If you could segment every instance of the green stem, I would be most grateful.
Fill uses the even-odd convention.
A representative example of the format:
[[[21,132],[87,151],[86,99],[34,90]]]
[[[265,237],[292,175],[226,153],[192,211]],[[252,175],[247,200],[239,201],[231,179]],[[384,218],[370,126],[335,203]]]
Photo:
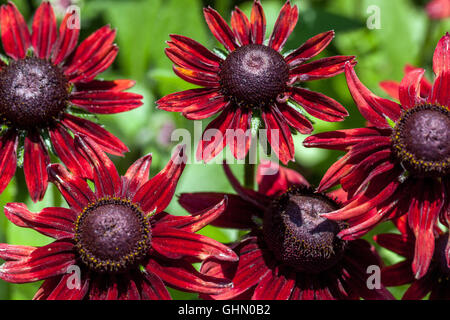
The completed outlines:
[[[255,164],[252,164],[248,163],[248,157],[246,158],[246,162],[244,165],[244,187],[251,189],[254,189],[255,179],[255,172],[256,168]]]

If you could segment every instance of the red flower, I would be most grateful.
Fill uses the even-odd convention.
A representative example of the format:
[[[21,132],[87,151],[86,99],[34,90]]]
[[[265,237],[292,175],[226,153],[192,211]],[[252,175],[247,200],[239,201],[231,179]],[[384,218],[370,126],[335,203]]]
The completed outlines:
[[[85,40],[77,47],[79,32],[76,13],[69,13],[64,17],[58,32],[54,12],[49,2],[43,2],[37,10],[33,20],[31,34],[23,17],[12,2],[0,7],[1,38],[5,52],[9,57],[8,62],[0,61],[0,112],[3,124],[6,128],[0,138],[0,193],[4,190],[15,173],[17,162],[22,163],[21,145],[24,145],[23,160],[23,168],[27,185],[33,201],[42,200],[49,182],[46,167],[50,163],[49,144],[61,161],[73,172],[80,176],[87,178],[92,177],[92,172],[86,161],[74,148],[72,134],[81,133],[90,137],[105,151],[117,155],[121,155],[129,149],[117,138],[100,126],[88,120],[72,115],[79,109],[93,113],[106,114],[123,112],[138,107],[142,104],[140,95],[123,91],[133,86],[134,82],[130,80],[117,80],[111,81],[93,80],[97,75],[104,71],[113,63],[119,49],[114,43],[115,31],[108,26],[99,29]]]
[[[269,175],[276,165],[272,163],[264,163],[257,168],[258,192],[242,187],[232,174],[228,166],[225,166],[225,172],[238,195],[227,194],[228,204],[223,214],[211,224],[216,226],[252,230],[243,239],[231,246],[239,257],[239,263],[231,263],[209,259],[202,264],[201,272],[213,277],[230,278],[235,286],[220,294],[202,295],[206,298],[219,299],[252,299],[257,300],[268,299],[287,300],[358,299],[362,297],[366,299],[392,299],[391,294],[383,287],[374,290],[368,289],[366,282],[368,277],[367,268],[371,265],[379,266],[381,262],[373,247],[364,240],[345,241],[338,238],[337,233],[344,227],[344,223],[339,223],[320,217],[318,213],[331,211],[340,206],[334,197],[344,195],[339,191],[327,195],[314,192],[304,177],[290,169],[280,168],[276,175]],[[200,193],[182,194],[179,199],[180,204],[188,211],[194,214],[225,196],[223,193]]]
[[[402,216],[396,223],[397,227],[401,232],[401,234],[382,234],[375,236],[375,240],[382,246],[406,258],[406,259],[398,263],[382,269],[382,281],[385,286],[398,286],[407,284],[411,284],[405,293],[402,299],[409,300],[419,300],[424,298],[427,294],[431,292],[429,300],[450,300],[450,268],[446,260],[446,245],[448,238],[448,233],[443,233],[439,228],[435,228],[436,239],[434,256],[429,268],[423,277],[419,280],[415,279],[414,274],[411,270],[411,266],[414,256],[414,247],[418,245],[413,234],[407,224],[406,216]]]
[[[223,58],[207,49],[192,39],[177,35],[172,35],[165,53],[174,63],[174,72],[184,80],[203,87],[171,94],[157,101],[158,108],[168,111],[180,112],[188,119],[195,120],[204,119],[220,113],[218,117],[207,126],[197,150],[197,159],[202,159],[206,162],[211,160],[228,144],[235,158],[242,159],[248,152],[251,140],[250,130],[253,117],[261,117],[267,130],[267,138],[272,148],[282,162],[286,163],[294,158],[294,145],[290,130],[290,126],[304,134],[310,133],[313,129],[311,122],[303,115],[300,107],[313,116],[326,121],[342,121],[348,114],[344,107],[334,100],[320,93],[315,92],[293,85],[299,82],[328,78],[341,73],[346,62],[355,63],[352,56],[335,56],[304,63],[325,49],[335,35],[333,31],[324,32],[310,39],[297,49],[285,55],[281,55],[282,48],[295,27],[298,17],[298,8],[287,1],[281,10],[267,45],[264,43],[266,26],[264,13],[260,1],[255,1],[252,9],[250,21],[238,7],[232,12],[231,29],[218,12],[211,8],[203,9],[206,21],[212,33],[228,52],[227,56]]]
[[[322,191],[340,183],[349,194],[349,201],[344,208],[324,215],[332,220],[352,219],[352,227],[341,232],[343,238],[353,238],[363,234],[382,221],[407,214],[409,225],[418,239],[412,268],[417,278],[422,277],[426,272],[432,258],[435,240],[433,230],[439,218],[444,225],[449,225],[449,203],[448,199],[450,163],[450,62],[450,36],[448,32],[439,42],[434,54],[433,67],[436,78],[433,85],[422,79],[425,70],[417,68],[408,72],[398,87],[398,94],[394,93],[395,83],[382,83],[383,87],[399,98],[401,104],[375,96],[360,82],[351,65],[346,66],[346,76],[350,91],[362,115],[367,119],[371,126],[363,128],[322,133],[307,138],[304,144],[308,147],[318,147],[348,151],[346,155],[336,162],[323,177],[318,190]]]
[[[431,19],[437,19],[435,20],[449,18],[450,16],[450,0],[433,0],[428,3],[426,7],[426,11],[428,15]]]
[[[20,203],[10,203],[5,206],[5,214],[9,220],[19,226],[31,228],[57,240],[40,248],[4,244],[0,245],[0,258],[7,260],[0,268],[0,278],[8,282],[23,283],[45,280],[34,299],[171,299],[164,283],[181,290],[211,294],[220,293],[231,284],[227,281],[209,277],[196,271],[191,264],[212,257],[227,261],[237,261],[237,256],[229,248],[209,238],[194,233],[217,217],[225,208],[226,198],[195,216],[173,216],[163,211],[172,199],[178,180],[185,166],[184,147],[179,147],[165,168],[152,179],[148,180],[151,155],[145,156],[134,163],[121,178],[112,162],[95,142],[88,137],[81,139],[78,135],[75,139],[76,150],[84,155],[93,169],[94,193],[85,180],[66,171],[61,164],[53,164],[48,167],[50,179],[58,188],[69,204],[69,208],[46,208],[39,213],[29,212],[25,205]],[[78,276],[79,288],[72,286],[74,276]],[[79,272],[72,274],[75,265]]]

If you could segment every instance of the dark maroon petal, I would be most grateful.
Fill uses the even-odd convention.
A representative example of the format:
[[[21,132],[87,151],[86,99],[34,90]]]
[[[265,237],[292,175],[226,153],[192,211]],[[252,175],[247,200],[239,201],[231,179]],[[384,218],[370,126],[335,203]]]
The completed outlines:
[[[269,41],[269,47],[270,47],[279,52],[283,47],[288,38],[294,29],[297,23],[298,17],[298,9],[296,5],[292,6],[291,5],[289,0],[284,4],[281,10],[278,17]]]
[[[61,122],[69,129],[75,134],[78,133],[87,136],[96,142],[102,149],[104,151],[114,155],[122,156],[124,152],[128,152],[129,150],[127,146],[116,137],[104,129],[100,126],[88,120],[77,117],[67,114],[65,114]]]
[[[148,272],[156,274],[163,281],[171,286],[183,291],[211,294],[222,293],[232,286],[232,283],[226,280],[207,276],[197,271],[192,265],[182,261],[177,261],[172,264],[166,262],[150,259],[148,263],[145,267]]]
[[[50,288],[45,288],[44,286],[46,282],[52,282],[53,279],[46,279],[41,287],[45,291],[51,291],[42,293],[46,295],[45,300],[82,300],[88,292],[89,286],[89,278],[85,277],[81,277],[80,288],[68,286],[68,285],[71,282],[74,275],[73,273],[67,273],[61,277],[60,281],[56,285],[52,283],[48,283]],[[39,291],[33,299],[38,300],[43,299],[38,296]]]
[[[220,70],[218,66],[212,66],[202,63],[201,60],[197,59],[197,56],[191,54],[177,47],[171,41],[167,42],[170,47],[165,49],[165,53],[172,62],[178,66],[185,69],[199,72],[216,73]]]
[[[309,187],[308,181],[299,173],[291,169],[283,167],[276,163],[268,161],[261,161],[258,167],[256,180],[258,185],[258,192],[264,194],[268,196],[278,196],[285,192],[292,186],[304,186]]]
[[[276,275],[272,272],[269,272],[261,279],[252,296],[252,300],[288,300],[294,287],[295,283],[295,279],[287,279],[282,275]]]
[[[152,247],[161,255],[169,259],[188,259],[188,261],[201,261],[209,258],[213,258],[224,261],[237,261],[238,258],[232,249],[208,237],[190,232],[173,228],[169,228],[157,226],[152,231]]]
[[[141,289],[141,296],[142,300],[171,300],[171,297],[165,286],[163,282],[159,277],[152,273],[143,273],[142,279],[140,283]]]
[[[227,300],[238,296],[259,283],[263,279],[266,274],[271,272],[263,257],[263,253],[258,246],[256,242],[256,238],[252,237],[243,241],[238,250],[239,262],[233,278],[232,277],[233,287],[223,293],[211,295],[211,298],[218,300]]]
[[[149,177],[149,173],[153,155],[149,154],[135,161],[129,168],[126,173],[122,178],[122,196],[129,198],[133,197],[138,189],[148,181]]]
[[[119,297],[118,295],[117,300],[141,300],[140,293],[136,283],[136,280],[131,277],[130,275],[126,275],[123,279],[119,279],[123,281],[121,281],[122,286],[124,289],[123,291],[119,292]]]
[[[6,244],[2,243],[0,243],[0,259],[2,259],[6,261],[19,261],[28,258],[32,251],[33,251],[37,248],[31,246],[13,245]]]
[[[218,12],[210,7],[204,9],[204,15],[209,28],[218,41],[230,52],[234,50],[238,47],[234,35],[232,31],[228,25]]]
[[[94,79],[95,76],[107,69],[113,62],[117,54],[118,48],[113,43],[115,37],[116,31],[111,29],[109,26],[105,26],[92,34],[79,45],[70,61],[65,69],[65,73],[73,83],[80,82],[88,82]]]
[[[35,14],[32,25],[32,35],[31,42],[34,48],[37,57],[43,59],[48,59],[50,56],[55,42],[57,38],[57,31],[56,18],[54,14],[53,10],[49,2],[42,2]]]
[[[1,37],[4,50],[8,55],[16,60],[25,58],[27,50],[30,46],[31,39],[30,38],[30,34],[26,23],[23,17],[13,2],[9,2],[6,4],[1,6],[0,11],[0,19]]]
[[[162,110],[174,112],[182,112],[189,107],[201,109],[206,104],[210,101],[215,99],[221,95],[217,88],[198,88],[194,89],[173,93],[166,96],[162,98],[156,102],[158,108]]]
[[[159,228],[173,228],[188,232],[196,232],[217,219],[224,211],[227,207],[228,201],[228,196],[223,194],[220,199],[209,206],[203,208],[192,212],[192,216],[179,216],[167,215],[163,218],[159,220],[156,225]],[[184,196],[182,194],[179,200],[180,204],[184,202],[180,199]],[[203,202],[201,206],[205,205]]]
[[[237,7],[235,7],[235,9],[232,13],[231,22],[231,26],[237,39],[242,46],[249,44],[252,42],[251,35],[251,27],[250,23],[248,19],[242,11]]]
[[[270,203],[272,199],[265,195],[248,188],[244,188],[233,174],[228,164],[223,162],[223,167],[226,175],[236,193],[244,200],[255,205],[257,207],[263,210],[265,210]]]
[[[233,154],[236,159],[244,159],[249,151],[252,137],[251,133],[251,129],[252,111],[246,108],[238,108],[235,112],[232,125],[231,123],[231,130],[226,130],[226,140],[229,147]]]
[[[37,281],[66,273],[68,267],[75,264],[75,255],[72,242],[59,240],[48,245],[38,248],[31,252],[28,258],[20,261],[12,261],[4,263],[0,268],[0,278],[8,282],[17,283],[24,283]]]
[[[399,101],[399,89],[400,85],[399,83],[395,81],[387,80],[388,81],[383,81],[379,83],[380,87],[391,97]]]
[[[292,99],[300,105],[310,114],[315,117],[325,121],[343,121],[344,117],[348,116],[348,113],[344,107],[339,103],[333,99],[326,96],[320,93],[297,87],[291,89],[290,95]]]
[[[287,164],[289,161],[293,160],[295,155],[294,146],[292,135],[288,126],[287,122],[283,118],[281,113],[276,106],[273,106],[271,111],[262,111],[262,118],[265,124],[267,132],[267,139],[272,149],[283,164]]]
[[[403,108],[406,109],[412,108],[416,105],[422,104],[422,100],[420,96],[420,87],[421,81],[426,70],[417,68],[417,69],[406,74],[399,86],[399,96],[400,102]]]
[[[225,228],[244,229],[249,229],[254,227],[253,215],[257,215],[262,216],[262,210],[244,200],[238,196],[233,194],[209,193],[185,193],[181,194],[178,200],[181,206],[196,217],[209,208],[220,201],[226,196],[228,200],[224,211],[208,223],[212,225]],[[187,217],[177,217],[173,224],[188,221],[190,222]]]
[[[286,63],[288,63],[289,67],[292,68],[310,59],[318,54],[324,50],[329,44],[334,37],[335,34],[333,30],[321,33],[309,39],[302,45],[297,49],[288,55],[285,59]]]
[[[450,73],[450,34],[447,32],[439,41],[434,52],[433,61],[433,71],[437,77],[442,76],[443,73]]]
[[[89,92],[95,91],[120,92],[129,89],[135,85],[135,81],[126,79],[119,79],[115,80],[108,81],[102,80],[94,80],[84,83],[77,83],[76,87],[76,91],[80,91]]]
[[[44,208],[40,213],[33,213],[28,210],[25,204],[19,203],[7,203],[4,208],[4,213],[9,220],[20,227],[31,228],[43,234],[57,239],[72,238],[74,234],[74,223],[76,219],[76,215],[72,210],[64,208]]]
[[[96,194],[98,198],[103,198],[107,196],[114,197],[120,196],[121,192],[121,179],[113,163],[93,140],[86,136],[82,136],[76,135],[75,140],[75,144],[80,151],[82,151],[86,158],[93,168],[93,176],[96,189]]]
[[[36,132],[29,132],[25,139],[24,146],[24,161],[23,166],[26,182],[31,198],[34,202],[42,200],[48,185],[48,176],[46,168],[50,162],[50,158],[41,136]]]
[[[398,286],[407,284],[412,283],[415,279],[413,274],[411,270],[411,260],[405,260],[404,261],[382,269],[382,277],[381,275],[383,285],[388,286]]]
[[[81,177],[75,176],[69,173],[62,165],[58,164],[52,164],[47,167],[47,169],[49,176],[49,180],[55,184],[72,209],[78,212],[80,212],[91,203],[95,201],[96,199],[95,195],[88,185]]]
[[[361,114],[372,124],[380,128],[390,128],[390,126],[386,119],[386,116],[394,121],[397,121],[400,115],[401,110],[400,105],[392,101],[378,97],[366,88],[359,80],[353,68],[350,64],[347,64],[345,68],[345,72],[349,89],[352,96]]]
[[[207,118],[212,116],[221,111],[228,106],[229,102],[222,96],[218,94],[218,95],[213,98],[210,98],[206,103],[202,104],[197,104],[188,106],[184,108],[182,112],[183,116],[190,120],[199,120]]]
[[[51,141],[56,153],[59,158],[66,166],[72,173],[78,176],[91,179],[93,176],[92,168],[84,157],[80,153],[75,147],[73,138],[64,127],[57,123],[54,127],[49,129],[50,133]]]
[[[68,12],[65,16],[61,23],[59,30],[59,36],[56,42],[53,53],[52,58],[52,62],[57,65],[64,61],[73,51],[77,45],[80,29],[76,27],[75,22],[79,18],[77,11],[73,10],[72,12]]]
[[[73,92],[70,97],[70,102],[79,107],[92,113],[105,114],[111,114],[123,112],[135,109],[143,104],[141,100],[144,98],[141,95],[129,92],[107,91],[79,91],[77,92]]]
[[[210,122],[203,133],[202,138],[198,145],[196,155],[197,160],[203,160],[205,163],[208,162],[218,155],[223,149],[227,143],[226,138],[226,133],[227,129],[230,129],[234,119],[235,114],[230,106],[221,112],[217,118]]]
[[[414,239],[411,239],[411,237],[405,237],[404,235],[396,234],[381,234],[374,236],[374,240],[381,246],[400,255],[408,258],[412,258],[414,253],[413,247],[414,245]]]
[[[218,70],[220,64],[223,60],[205,47],[197,42],[187,37],[179,35],[170,35],[171,40],[168,44],[172,49],[176,48],[185,53],[185,57],[192,63],[206,67],[207,69]]]
[[[414,281],[404,294],[402,298],[402,300],[420,300],[424,298],[430,291],[433,286],[436,280],[430,275],[432,274],[428,274],[418,280]]]
[[[17,164],[17,150],[18,138],[17,134],[13,131],[8,131],[0,137],[0,193],[2,193],[8,185],[15,173]]]
[[[158,213],[164,210],[169,204],[173,196],[178,181],[184,169],[187,160],[185,150],[185,145],[179,145],[176,149],[166,167],[150,180],[143,185],[136,193],[133,199],[133,202],[140,204],[141,208],[147,213]]]
[[[353,56],[334,56],[320,59],[306,64],[302,64],[290,70],[290,79],[296,78],[296,81],[308,81],[329,78],[337,75],[344,72],[344,68],[347,63],[350,65],[355,65],[356,63]]]
[[[218,73],[214,73],[205,71],[198,71],[180,67],[174,65],[173,68],[175,74],[184,80],[193,84],[206,87],[218,87],[220,86],[219,82],[219,78],[217,74]]]
[[[259,0],[255,0],[253,5],[251,13],[251,17],[250,20],[251,24],[252,42],[256,44],[263,44],[265,36],[266,28],[266,20],[265,15],[263,9]]]
[[[441,105],[446,106],[450,105],[450,70],[441,73],[436,79],[433,85],[432,90],[428,98],[428,102]]]
[[[378,137],[383,136],[389,137],[391,132],[390,130],[385,132],[373,127],[367,128],[348,129],[325,132],[321,133],[310,136],[305,139],[303,143],[305,147],[312,147],[329,149],[336,150],[347,150],[354,145],[358,144],[362,142],[370,142],[373,138],[377,139]]]
[[[313,127],[310,121],[298,111],[286,104],[278,103],[277,105],[283,117],[287,122],[290,126],[294,128],[303,134],[308,134],[313,131]]]
[[[416,242],[414,258],[412,265],[413,272],[417,280],[425,275],[433,257],[435,243],[434,230],[440,213],[443,208],[445,192],[441,182],[431,179],[416,179],[411,191],[411,201],[408,213],[408,224],[413,231],[416,238]]]

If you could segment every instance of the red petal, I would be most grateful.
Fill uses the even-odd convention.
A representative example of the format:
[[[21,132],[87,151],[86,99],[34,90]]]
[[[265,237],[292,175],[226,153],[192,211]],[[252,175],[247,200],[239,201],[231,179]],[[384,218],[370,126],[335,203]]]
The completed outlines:
[[[202,60],[198,59],[198,54],[196,55],[192,54],[188,51],[178,48],[172,41],[168,41],[169,48],[166,48],[165,51],[166,54],[171,61],[178,66],[183,68],[188,69],[195,71],[203,71],[211,73],[217,73],[219,70],[219,66],[214,65],[212,66],[208,64],[203,63]]]
[[[182,51],[189,57],[191,61],[198,63],[207,67],[210,67],[215,70],[219,68],[220,64],[223,60],[212,52],[197,42],[189,38],[179,35],[170,35],[172,41],[168,44],[171,48],[175,47]]]
[[[80,18],[78,15],[77,11],[74,11],[67,13],[61,23],[59,30],[59,36],[54,49],[52,57],[52,62],[57,65],[64,61],[73,51],[77,45],[80,29],[75,26],[73,22]]]
[[[392,101],[385,99],[376,96],[363,85],[358,78],[352,66],[349,63],[345,68],[345,72],[350,92],[361,114],[372,124],[380,128],[391,128],[385,117],[388,117],[396,122],[400,116],[401,110],[400,105]]]
[[[187,158],[185,151],[185,145],[179,145],[173,154],[172,157],[164,169],[161,171],[154,177],[143,185],[136,193],[133,199],[133,202],[140,204],[141,208],[147,213],[158,213],[164,210],[169,204],[174,194],[177,183],[186,164]]]
[[[439,41],[434,52],[433,61],[433,70],[436,76],[442,76],[443,73],[450,73],[450,34],[447,32]]]
[[[304,108],[308,113],[315,117],[325,121],[343,121],[344,117],[348,116],[348,112],[346,110],[343,106],[333,99],[326,96],[320,93],[297,87],[291,88],[291,98]]]
[[[170,264],[166,262],[150,259],[148,264],[145,267],[148,272],[156,274],[160,278],[166,283],[180,290],[184,291],[211,294],[220,293],[226,291],[232,284],[226,280],[207,276],[199,272],[189,264],[182,261],[178,261],[174,263],[175,265]]]
[[[441,105],[446,106],[450,105],[450,71],[446,71],[441,73],[436,79],[433,85],[432,90],[428,98],[428,102]]]
[[[149,173],[153,155],[149,154],[135,161],[129,168],[126,173],[122,178],[122,196],[129,198],[133,197],[138,189],[148,181],[149,177]]]
[[[31,41],[35,51],[36,57],[43,59],[47,59],[50,57],[52,50],[57,38],[57,31],[56,18],[50,3],[46,2],[42,2],[35,14],[32,25],[32,37]]]
[[[160,227],[159,224],[152,230],[152,247],[161,255],[169,259],[188,259],[188,261],[200,261],[212,258],[224,261],[237,261],[238,258],[232,249],[208,237],[190,232],[171,228]]]
[[[4,208],[5,216],[12,222],[20,227],[31,228],[43,234],[57,239],[68,238],[72,238],[74,234],[74,223],[76,219],[76,215],[72,210],[64,208],[45,208],[39,213],[33,213],[28,210],[25,204],[19,203],[8,203]]]
[[[429,274],[424,277],[418,280],[414,281],[408,289],[407,289],[402,298],[402,300],[421,300],[429,293],[436,281],[437,280],[433,279],[432,274]]]
[[[320,59],[306,64],[302,64],[290,70],[290,79],[297,78],[296,81],[308,81],[329,78],[337,75],[343,72],[346,64],[355,65],[354,56],[334,56]]]
[[[380,87],[390,96],[398,101],[400,100],[399,95],[399,91],[400,85],[398,82],[389,80],[387,81],[383,81],[379,83]]]
[[[93,175],[96,192],[96,196],[99,198],[103,198],[107,196],[116,197],[121,195],[121,179],[113,163],[93,140],[86,136],[75,135],[75,144],[79,150],[81,150],[86,158],[93,168]]]
[[[313,127],[310,121],[307,119],[299,112],[287,104],[283,104],[279,103],[277,105],[283,117],[288,123],[289,125],[297,130],[301,133],[304,134],[308,134],[312,132],[313,131]]]
[[[201,203],[202,208],[189,213],[193,214],[193,216],[178,216],[168,215],[163,218],[159,220],[157,224],[158,228],[173,228],[188,232],[196,232],[217,219],[224,211],[228,206],[228,195],[223,195],[218,201],[211,204]],[[179,203],[183,206],[184,200],[182,200],[183,196],[182,194],[179,199]],[[187,196],[184,194],[184,198]],[[185,210],[189,211],[188,209]]]
[[[129,89],[135,85],[135,81],[126,79],[118,79],[110,81],[100,80],[93,80],[89,82],[85,83],[79,83],[75,86],[77,91],[84,91],[88,92],[95,91],[120,92]]]
[[[30,46],[30,34],[26,23],[23,17],[13,2],[9,2],[6,4],[1,6],[0,11],[0,20],[1,36],[4,50],[8,55],[16,60],[25,58],[27,50]]]
[[[73,138],[67,131],[64,127],[59,124],[58,123],[55,127],[50,129],[50,135],[52,143],[56,153],[61,160],[72,173],[78,176],[91,179],[93,174],[91,166],[89,164],[75,147]]]
[[[288,300],[295,285],[295,279],[287,279],[282,275],[276,275],[269,271],[264,278],[262,278],[255,290],[251,300]]]
[[[48,182],[47,166],[50,162],[50,158],[46,149],[43,141],[39,134],[29,132],[25,139],[24,146],[24,162],[23,167],[27,186],[30,193],[30,197],[35,202],[42,199],[47,188]]]
[[[284,5],[281,10],[278,17],[276,22],[271,36],[269,42],[269,47],[270,47],[279,52],[283,47],[288,38],[294,29],[297,23],[298,17],[298,9],[296,5],[291,6],[290,1],[288,0]]]
[[[91,203],[95,201],[96,198],[93,192],[89,187],[87,183],[80,177],[74,176],[67,171],[62,165],[58,164],[50,164],[47,169],[49,176],[49,180],[55,184],[72,209],[78,212],[80,212]]]
[[[259,0],[255,0],[253,5],[251,13],[251,18],[250,20],[251,24],[252,42],[256,44],[263,44],[265,36],[266,28],[266,20],[263,9]]]
[[[418,105],[422,104],[422,100],[420,96],[420,87],[421,81],[426,70],[419,68],[406,74],[399,86],[399,97],[401,105],[404,109],[408,109]]]
[[[48,296],[44,300],[82,300],[88,292],[89,286],[89,279],[85,278],[81,279],[80,288],[70,287],[67,285],[71,282],[74,275],[73,273],[68,273],[61,277],[61,279],[58,284],[54,287],[52,286],[51,292],[48,292]],[[43,286],[50,280],[50,278],[44,282]],[[40,299],[37,295],[32,299]],[[44,290],[45,291],[49,290],[46,287]]]
[[[171,297],[164,284],[159,277],[152,273],[143,273],[143,278],[140,284],[141,288],[141,296],[142,300],[171,300]]]
[[[228,106],[229,102],[222,96],[218,94],[216,97],[209,99],[206,103],[202,104],[191,105],[183,109],[182,113],[185,118],[192,120],[199,120],[207,118],[212,116],[221,111]]]
[[[233,32],[225,21],[220,15],[217,11],[209,7],[204,9],[204,15],[209,28],[218,41],[230,52],[234,50],[238,47]]]
[[[173,93],[166,96],[162,98],[156,102],[158,108],[162,110],[174,112],[182,112],[188,107],[196,108],[200,109],[211,100],[216,98],[221,95],[217,88],[198,88],[194,89]]]
[[[237,7],[236,7],[234,11],[232,13],[231,22],[231,26],[237,39],[242,46],[249,44],[252,42],[251,35],[251,27],[250,23],[248,19],[242,11]]]
[[[8,185],[15,173],[17,164],[17,150],[18,138],[17,134],[13,131],[8,131],[0,137],[0,193],[2,193]]]
[[[6,244],[2,243],[0,243],[0,259],[2,259],[6,261],[19,261],[28,258],[32,251],[33,251],[37,248],[31,246],[13,245]]]
[[[293,139],[287,123],[283,118],[281,113],[276,106],[272,106],[272,110],[267,112],[268,111],[262,111],[262,118],[264,121],[266,128],[267,138],[270,145],[277,156],[282,163],[285,164],[294,159],[294,155],[295,155]]]
[[[171,224],[186,222],[197,221],[197,217],[203,212],[213,206],[226,196],[228,200],[224,211],[219,215],[214,215],[214,220],[208,221],[209,224],[224,228],[245,229],[249,229],[255,226],[253,219],[253,215],[262,216],[262,211],[258,208],[244,200],[238,196],[233,194],[210,193],[204,192],[206,193],[185,193],[181,194],[178,200],[181,206],[190,213],[194,215],[194,218],[188,219],[188,217],[177,217]]]
[[[173,68],[175,74],[184,80],[193,84],[206,87],[219,87],[219,78],[217,73],[208,72],[204,71],[198,71],[180,67],[174,65]]]
[[[343,130],[339,130],[327,132],[316,134],[306,138],[303,143],[305,147],[312,147],[329,149],[334,150],[347,150],[351,147],[362,142],[368,142],[381,136],[389,137],[391,132],[384,132],[376,128],[371,127],[369,128],[347,129]]]
[[[297,49],[288,55],[285,59],[286,63],[288,63],[289,67],[292,68],[310,59],[315,56],[321,52],[327,47],[334,37],[335,34],[333,30],[321,33],[309,39],[302,45]]]
[[[29,258],[21,261],[13,261],[4,263],[0,268],[0,278],[8,282],[17,283],[24,283],[37,281],[66,273],[68,267],[75,264],[75,254],[72,242],[59,240],[47,245],[36,249],[30,253]]]
[[[104,129],[100,126],[88,120],[73,116],[68,114],[64,114],[64,117],[61,122],[69,129],[75,134],[77,133],[82,134],[87,136],[96,142],[104,151],[114,155],[122,156],[123,153],[129,151],[127,146],[116,137]]]
[[[411,260],[405,260],[401,262],[382,269],[382,281],[383,285],[388,286],[398,286],[407,284],[412,283],[415,279],[413,274],[411,271]]]
[[[268,196],[278,196],[285,192],[292,186],[297,185],[309,187],[308,181],[299,173],[291,169],[280,166],[276,163],[268,161],[261,161],[261,163],[258,167],[256,180],[258,185],[258,192],[264,194]]]
[[[129,92],[105,91],[80,91],[76,92],[73,92],[70,97],[70,102],[79,107],[92,113],[105,114],[111,114],[123,112],[135,109],[143,104],[141,100],[144,98],[141,95]]]
[[[251,125],[252,111],[249,109],[238,108],[235,112],[232,123],[230,127],[226,132],[226,142],[233,154],[236,159],[244,159],[248,152],[250,148],[251,140],[252,137],[251,132]]]

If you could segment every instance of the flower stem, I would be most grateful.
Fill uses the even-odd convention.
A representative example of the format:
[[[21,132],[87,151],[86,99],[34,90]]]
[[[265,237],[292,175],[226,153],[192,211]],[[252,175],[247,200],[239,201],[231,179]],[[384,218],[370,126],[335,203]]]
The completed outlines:
[[[248,160],[246,157],[246,162],[244,166],[244,187],[251,189],[254,189],[255,179],[255,171],[256,167],[255,164],[252,164],[247,161]]]

